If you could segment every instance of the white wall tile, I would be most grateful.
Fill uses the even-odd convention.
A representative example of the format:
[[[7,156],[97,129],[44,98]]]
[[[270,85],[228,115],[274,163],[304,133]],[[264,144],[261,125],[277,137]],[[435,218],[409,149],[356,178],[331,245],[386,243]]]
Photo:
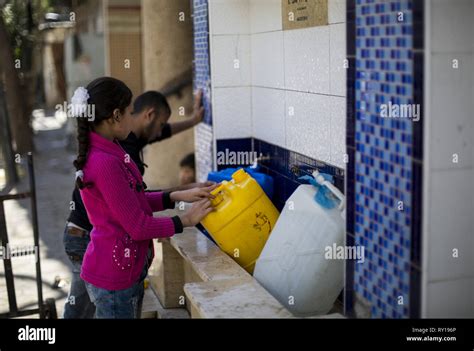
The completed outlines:
[[[244,138],[251,136],[251,87],[237,87],[235,88],[215,88],[213,91],[213,119],[214,131],[216,139]]]
[[[474,36],[474,25],[472,18],[474,11],[474,2],[471,0],[456,0],[455,2],[443,0],[430,0],[431,14],[431,28],[430,35],[431,39],[432,51],[437,52],[452,52],[456,51],[460,52],[473,51],[472,42],[471,38]]]
[[[329,30],[328,26],[310,28],[284,31],[285,69],[285,85],[286,89],[329,94]]]
[[[322,95],[297,92],[286,91],[286,107],[285,111],[287,124],[286,141],[287,148],[313,158],[326,162],[330,162],[331,150],[330,130],[331,108],[331,97]],[[293,116],[290,114],[294,112]]]
[[[282,30],[282,19],[281,8],[282,10],[281,0],[249,0],[250,4],[250,33],[266,32],[271,31]]]
[[[283,32],[279,31],[260,34],[255,34],[251,36],[251,54],[252,76],[252,84],[255,86],[261,86],[278,88],[282,88],[284,85],[284,66],[283,43]]]
[[[209,7],[210,15],[209,17],[211,30],[213,35],[218,34],[249,34],[249,5],[248,0],[209,0]]]
[[[432,57],[431,64],[431,115],[424,118],[430,118],[431,131],[429,131],[431,138],[428,152],[433,168],[438,169],[469,167],[473,167],[474,123],[472,115],[474,109],[473,90],[473,79],[474,63],[472,54],[455,54],[457,55],[434,53]],[[453,57],[459,60],[459,69],[452,68]],[[457,164],[452,162],[454,153],[458,154],[459,160]]]
[[[344,156],[346,153],[346,99],[343,97],[330,97],[330,114],[331,118],[330,135],[331,152],[330,159],[330,163],[338,167],[345,169],[346,165],[344,162]]]
[[[474,318],[474,278],[465,279],[435,282],[428,283],[427,290],[427,305],[426,318]]]
[[[461,170],[435,171],[430,174],[429,183],[430,202],[424,209],[429,212],[430,223],[428,229],[429,235],[427,243],[428,247],[428,280],[449,279],[470,276],[474,276],[474,237],[473,233],[474,227],[474,194],[472,185],[473,169],[463,169]],[[459,257],[453,258],[453,248],[457,248]]]
[[[423,288],[426,299],[426,310],[423,317],[444,318],[474,317],[474,259],[472,255],[474,248],[473,232],[474,228],[474,194],[472,185],[474,160],[474,123],[472,117],[472,111],[474,107],[474,61],[473,57],[474,43],[474,26],[472,20],[474,4],[471,0],[461,0],[453,2],[441,0],[431,0],[427,8],[430,27],[426,29],[431,53],[427,53],[425,60],[430,70],[425,88],[429,103],[429,115],[425,115],[425,137],[427,141],[424,152],[429,168],[425,167],[424,182],[427,186],[427,199],[424,203],[424,248],[425,260],[423,270],[428,282]],[[452,163],[453,153],[459,154],[459,164]],[[453,258],[453,248],[459,249],[459,258]],[[453,69],[453,59],[459,60],[459,68]]]
[[[250,39],[249,35],[233,35],[231,36],[215,36],[212,38],[213,42],[212,49],[212,75],[214,87],[231,86],[249,86],[251,78],[250,53]]]
[[[257,138],[282,147],[285,147],[285,92],[280,90],[254,87],[252,89],[252,126],[253,136]]]
[[[346,96],[346,80],[347,68],[345,68],[344,62],[346,59],[346,24],[329,25],[330,31],[330,90],[331,94],[341,96]]]
[[[212,67],[214,92],[213,106],[215,135],[217,139],[246,137],[252,136],[345,169],[343,157],[345,151],[346,70],[343,66],[345,56],[345,0],[329,0],[329,22],[335,24],[328,26],[282,31],[281,0],[212,0],[210,6],[212,35]],[[235,58],[240,59],[240,70],[233,69]],[[290,105],[294,108],[294,116],[288,115]],[[231,35],[244,33],[254,33],[250,35]]]
[[[336,23],[346,22],[346,0],[328,0],[328,20],[329,24]]]

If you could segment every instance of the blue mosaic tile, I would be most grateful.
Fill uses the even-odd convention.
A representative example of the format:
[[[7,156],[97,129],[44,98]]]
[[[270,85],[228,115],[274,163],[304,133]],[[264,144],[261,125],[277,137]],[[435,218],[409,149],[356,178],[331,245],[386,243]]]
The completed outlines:
[[[414,19],[420,23],[420,6],[416,0],[357,0],[347,5],[348,16],[355,12],[355,24],[348,27],[348,38],[355,38],[355,71],[348,71],[348,91],[354,87],[356,93],[348,95],[348,109],[347,130],[348,150],[356,150],[348,168],[348,211],[353,217],[348,222],[348,235],[355,245],[363,245],[366,249],[366,260],[362,263],[348,263],[347,268],[353,275],[346,281],[346,285],[353,284],[353,291],[369,303],[372,318],[406,318],[417,314],[413,302],[419,298],[410,278],[414,265],[419,262],[419,256],[412,251],[420,249],[418,244],[420,233],[413,230],[418,227],[421,214],[413,210],[414,199],[418,199],[418,189],[421,182],[420,171],[413,172],[413,157],[419,155],[421,133],[410,119],[404,118],[397,119],[380,117],[380,104],[411,104],[420,101],[421,89],[417,84],[421,78],[414,73],[420,70],[419,59],[414,59],[413,47],[420,42],[420,33],[415,31]],[[352,296],[346,294],[346,310],[351,316]],[[403,202],[403,212],[398,209],[399,201]],[[399,297],[403,297],[403,306],[398,303]],[[404,21],[399,21],[402,12]],[[348,43],[348,50],[353,46]]]
[[[203,90],[203,105],[205,109],[204,123],[212,125],[211,105],[211,77],[209,43],[209,27],[208,4],[208,0],[193,0],[193,12],[194,34],[194,90],[201,89]]]

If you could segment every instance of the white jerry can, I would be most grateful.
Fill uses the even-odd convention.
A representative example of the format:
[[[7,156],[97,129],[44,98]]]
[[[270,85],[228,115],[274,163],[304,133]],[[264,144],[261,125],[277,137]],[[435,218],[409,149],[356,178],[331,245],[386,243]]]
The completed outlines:
[[[324,179],[320,173],[316,172],[312,175],[320,186],[306,185],[300,185],[288,200],[256,264],[254,276],[264,287],[296,316],[300,317],[325,314],[329,312],[344,286],[344,260],[335,257],[325,258],[326,251],[344,245],[345,229],[345,197],[334,185]],[[339,205],[331,209],[325,208],[315,201],[316,192],[324,186],[340,200]]]

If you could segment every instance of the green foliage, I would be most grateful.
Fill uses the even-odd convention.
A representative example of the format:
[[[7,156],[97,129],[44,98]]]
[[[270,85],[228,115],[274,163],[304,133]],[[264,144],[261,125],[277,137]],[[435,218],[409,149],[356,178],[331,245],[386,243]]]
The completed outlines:
[[[46,13],[53,10],[53,6],[58,1],[50,0],[34,0],[30,1],[26,0],[9,0],[0,10],[0,14],[3,18],[8,32],[10,36],[10,44],[12,47],[15,58],[21,58],[23,52],[27,46],[31,45],[38,35],[37,27],[40,22],[43,21],[44,15]],[[28,10],[28,4],[31,3],[31,11]]]

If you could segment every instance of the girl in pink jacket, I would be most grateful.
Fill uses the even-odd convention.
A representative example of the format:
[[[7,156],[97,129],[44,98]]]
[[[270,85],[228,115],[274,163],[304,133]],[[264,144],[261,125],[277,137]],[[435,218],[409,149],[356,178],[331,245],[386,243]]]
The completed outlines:
[[[131,130],[132,117],[131,107],[132,93],[124,83],[114,78],[102,77],[93,81],[85,88],[77,88],[72,101],[78,124],[78,155],[74,163],[76,170],[76,182],[93,228],[90,242],[84,257],[81,274],[92,301],[96,306],[96,318],[139,318],[143,294],[143,282],[153,255],[151,239],[156,238],[170,237],[183,231],[183,227],[197,225],[212,209],[209,199],[212,187],[194,189],[169,193],[155,192],[145,192],[143,180],[138,168],[117,142],[126,138]],[[173,208],[175,201],[195,202],[190,210],[182,216],[154,218],[153,212]]]

